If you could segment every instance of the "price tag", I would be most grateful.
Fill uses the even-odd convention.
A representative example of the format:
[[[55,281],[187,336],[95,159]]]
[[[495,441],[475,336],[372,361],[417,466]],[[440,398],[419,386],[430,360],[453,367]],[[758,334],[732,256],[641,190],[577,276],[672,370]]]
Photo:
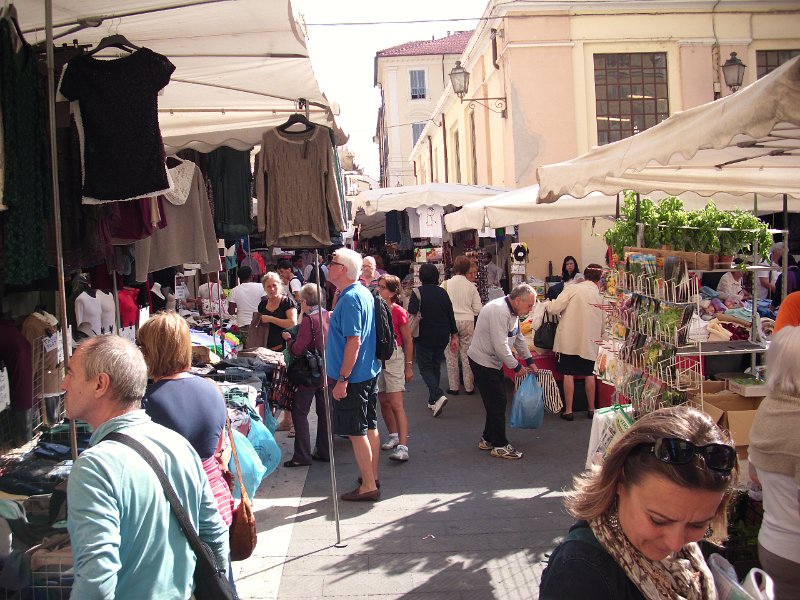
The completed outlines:
[[[54,334],[50,336],[43,337],[42,341],[44,350],[46,353],[50,352],[54,350],[58,347],[58,335]]]
[[[136,340],[136,328],[132,326],[125,328],[120,328],[119,335],[124,338],[135,344]]]
[[[63,337],[61,331],[59,331],[56,336],[57,338],[57,344],[58,354],[57,363],[61,365],[64,361],[64,350]],[[71,329],[70,331],[70,335],[69,339],[71,340]]]

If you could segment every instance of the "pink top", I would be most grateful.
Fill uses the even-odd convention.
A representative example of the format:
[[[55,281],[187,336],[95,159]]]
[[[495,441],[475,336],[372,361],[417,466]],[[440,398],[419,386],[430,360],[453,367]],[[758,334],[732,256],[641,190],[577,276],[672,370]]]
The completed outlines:
[[[401,327],[409,322],[409,317],[407,311],[400,305],[396,303],[392,305],[391,311],[397,346],[403,349],[403,343],[401,331]]]

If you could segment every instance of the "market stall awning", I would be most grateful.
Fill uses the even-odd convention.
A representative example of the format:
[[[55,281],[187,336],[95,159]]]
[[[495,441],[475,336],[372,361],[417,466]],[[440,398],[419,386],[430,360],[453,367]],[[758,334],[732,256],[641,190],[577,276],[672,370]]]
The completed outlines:
[[[540,185],[539,202],[554,202],[565,194],[581,198],[594,190],[610,195],[628,189],[643,193],[660,191],[676,195],[692,191],[704,196],[712,196],[720,192],[738,195],[755,193],[768,196],[784,194],[800,199],[800,83],[800,58],[795,58],[754,83],[722,99],[675,114],[656,126],[633,136],[592,150],[570,161],[539,167],[536,174]],[[753,202],[743,199],[743,207]]]
[[[407,208],[416,208],[424,205],[461,206],[509,191],[503,188],[487,186],[459,184],[455,183],[430,183],[421,185],[380,188],[363,192],[356,196],[353,202],[353,213],[362,208],[366,215],[373,215],[378,212],[387,212],[395,210],[403,210]]]
[[[328,101],[319,89],[304,40],[294,20],[290,0],[201,0],[197,1],[141,0],[53,0],[54,35],[56,44],[65,43],[94,44],[110,34],[124,35],[133,44],[149,48],[168,57],[176,67],[169,84],[159,98],[160,125],[168,153],[189,146],[206,152],[222,144],[245,150],[258,143],[264,130],[285,122],[289,114],[297,111],[299,98],[309,102],[311,121],[335,128],[338,143],[344,143],[346,136],[336,128]],[[30,43],[44,40],[44,7],[41,0],[17,0],[16,5],[21,27]],[[111,48],[100,56],[121,52]]]
[[[444,217],[446,229],[452,233],[472,229],[481,229],[485,227],[498,228],[531,223],[582,218],[611,216],[617,214],[617,198],[597,192],[592,192],[582,198],[563,196],[553,203],[539,203],[538,197],[540,188],[538,184],[530,186],[472,203]],[[687,192],[680,195],[686,209],[692,210],[701,209],[712,199],[718,208],[729,210],[738,208],[753,209],[753,198],[724,194],[716,194],[713,198],[704,197],[694,193]],[[778,197],[758,199],[759,212],[776,212],[782,210],[782,200]],[[656,201],[668,195],[662,192],[655,192],[647,195]]]

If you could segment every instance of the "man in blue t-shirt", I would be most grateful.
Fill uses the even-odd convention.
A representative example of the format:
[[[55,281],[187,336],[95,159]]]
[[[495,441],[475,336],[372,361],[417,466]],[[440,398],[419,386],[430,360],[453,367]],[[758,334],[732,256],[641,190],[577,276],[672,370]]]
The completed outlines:
[[[361,478],[357,488],[342,495],[340,499],[351,501],[374,501],[379,499],[378,480],[379,437],[377,429],[377,376],[380,371],[380,364],[376,357],[376,328],[374,314],[374,299],[370,292],[358,282],[362,265],[362,256],[353,250],[340,249],[335,252],[329,267],[328,279],[339,291],[339,297],[331,318],[326,343],[327,376],[334,382],[330,393],[334,399],[333,410],[333,433],[350,437]]]

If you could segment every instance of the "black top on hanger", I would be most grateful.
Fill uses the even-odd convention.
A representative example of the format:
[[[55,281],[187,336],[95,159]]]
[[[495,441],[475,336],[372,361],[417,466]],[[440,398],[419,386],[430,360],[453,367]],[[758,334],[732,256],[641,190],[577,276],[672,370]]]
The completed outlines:
[[[295,133],[304,133],[313,129],[317,126],[301,113],[295,113],[290,115],[286,122],[276,128],[282,132],[291,134]],[[289,130],[289,127],[297,124],[301,124],[305,126],[303,130]]]
[[[104,49],[111,47],[115,47],[130,53],[140,49],[140,47],[133,44],[124,36],[120,34],[114,34],[104,38],[91,50],[86,54],[90,56]]]

